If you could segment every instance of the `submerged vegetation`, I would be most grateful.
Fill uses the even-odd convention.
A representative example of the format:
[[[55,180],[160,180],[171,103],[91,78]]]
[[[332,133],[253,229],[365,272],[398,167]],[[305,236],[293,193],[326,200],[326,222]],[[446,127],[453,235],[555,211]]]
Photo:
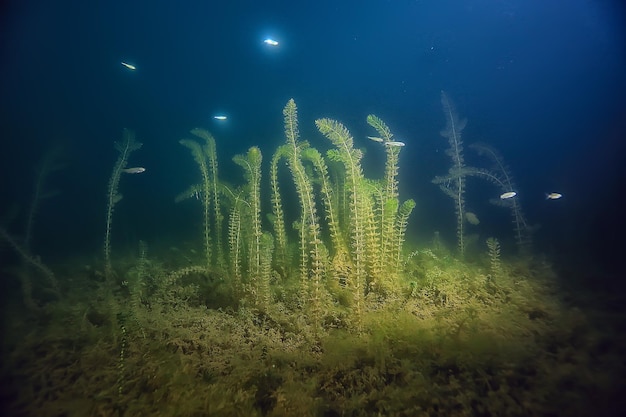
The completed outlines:
[[[268,175],[263,172],[263,152],[256,145],[232,159],[242,173],[241,180],[219,178],[216,141],[207,130],[192,129],[193,139],[181,139],[199,168],[198,180],[176,198],[179,203],[193,196],[202,205],[201,253],[191,247],[151,255],[149,244],[137,241],[137,255],[122,257],[110,248],[114,206],[122,199],[116,190],[130,153],[141,146],[127,130],[108,186],[104,260],[97,266],[64,269],[57,279],[53,271],[1,227],[0,235],[24,262],[10,273],[21,281],[23,305],[15,305],[5,336],[3,382],[9,386],[5,399],[11,415],[64,416],[499,416],[529,416],[577,415],[595,405],[594,415],[609,415],[611,407],[596,404],[619,399],[612,369],[621,369],[620,357],[607,346],[607,338],[580,310],[564,305],[551,268],[542,258],[530,256],[528,231],[518,201],[507,203],[513,212],[516,242],[526,250],[514,260],[501,259],[500,241],[492,236],[469,258],[464,232],[466,176],[483,177],[509,192],[514,184],[499,154],[484,144],[476,148],[499,164],[500,171],[465,167],[460,133],[465,125],[444,93],[442,100],[448,125],[442,134],[450,141],[453,164],[447,175],[433,180],[455,201],[458,249],[450,252],[437,236],[431,247],[406,248],[406,232],[416,201],[399,199],[398,181],[401,146],[382,119],[371,114],[366,120],[386,156],[383,178],[368,178],[362,167],[363,154],[344,125],[332,119],[319,119],[314,123],[330,148],[324,153],[300,138],[296,103],[291,99],[283,110],[285,141],[269,158]],[[285,205],[285,191],[297,196],[298,206]]]

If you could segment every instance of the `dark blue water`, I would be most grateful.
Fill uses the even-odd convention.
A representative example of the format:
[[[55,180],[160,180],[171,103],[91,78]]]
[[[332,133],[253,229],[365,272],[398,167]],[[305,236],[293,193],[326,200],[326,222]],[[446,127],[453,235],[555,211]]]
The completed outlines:
[[[103,238],[106,185],[117,154],[113,147],[125,127],[135,130],[144,147],[132,155],[130,166],[146,166],[145,174],[123,177],[120,191],[125,197],[116,208],[114,241],[118,248],[135,247],[138,239],[169,245],[196,237],[201,220],[197,206],[189,202],[174,204],[174,197],[198,178],[197,168],[187,149],[177,143],[192,127],[205,127],[215,135],[223,178],[241,184],[241,172],[229,159],[252,145],[260,146],[266,162],[283,139],[282,107],[292,96],[298,105],[302,138],[324,151],[330,144],[314,127],[315,118],[332,117],[349,127],[357,145],[366,148],[366,176],[381,177],[385,158],[376,145],[365,138],[373,133],[364,121],[370,112],[380,116],[406,145],[400,157],[400,187],[403,198],[413,198],[418,202],[409,227],[409,240],[428,243],[436,230],[454,248],[455,224],[453,204],[430,180],[448,171],[447,141],[438,134],[445,125],[439,94],[444,89],[468,123],[463,136],[466,145],[480,141],[498,148],[515,176],[520,200],[531,225],[540,225],[533,237],[535,253],[545,253],[566,274],[576,270],[587,277],[617,272],[624,247],[623,182],[626,172],[626,40],[624,10],[617,1],[377,1],[222,1],[157,2],[149,1],[56,2],[23,0],[3,4],[0,28],[0,136],[0,181],[2,226],[19,238],[32,191],[36,163],[55,145],[63,146],[65,168],[49,176],[47,188],[61,193],[41,203],[34,230],[32,250],[48,259],[83,254],[100,257]],[[503,241],[503,251],[514,253],[509,213],[487,203],[500,192],[485,181],[469,179],[467,205],[481,218],[481,239],[494,235]],[[486,162],[466,148],[467,165],[480,166]],[[545,201],[544,192],[562,192],[562,200]],[[269,36],[280,42],[275,48],[262,42]],[[229,118],[221,123],[212,117],[223,113]],[[122,61],[136,65],[134,72],[121,65]]]

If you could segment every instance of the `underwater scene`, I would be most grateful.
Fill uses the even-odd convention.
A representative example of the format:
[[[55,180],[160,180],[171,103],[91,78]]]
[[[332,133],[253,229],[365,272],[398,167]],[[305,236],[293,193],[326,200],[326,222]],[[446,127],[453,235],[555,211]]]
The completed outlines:
[[[0,154],[0,271],[2,318],[0,414],[9,416],[68,417],[196,416],[483,416],[621,416],[626,414],[626,285],[623,262],[625,222],[621,200],[626,174],[626,16],[620,2],[573,0],[567,3],[508,0],[253,2],[95,2],[26,0],[2,5]]]

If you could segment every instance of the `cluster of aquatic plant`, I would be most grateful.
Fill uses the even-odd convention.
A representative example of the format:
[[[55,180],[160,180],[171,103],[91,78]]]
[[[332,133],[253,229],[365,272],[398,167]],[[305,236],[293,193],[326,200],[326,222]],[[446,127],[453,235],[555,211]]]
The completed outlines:
[[[182,139],[180,143],[190,149],[200,171],[200,182],[191,186],[178,197],[178,201],[193,196],[201,201],[203,209],[203,238],[206,262],[202,266],[213,273],[226,276],[237,305],[244,305],[262,311],[269,309],[274,299],[280,296],[286,304],[298,306],[315,328],[323,327],[330,305],[341,300],[346,308],[346,319],[352,328],[359,330],[366,296],[386,297],[390,290],[398,290],[402,265],[404,240],[409,217],[415,205],[412,199],[400,202],[398,192],[398,163],[401,147],[392,140],[393,134],[381,119],[371,114],[366,120],[380,138],[381,150],[387,157],[384,179],[366,178],[361,167],[362,151],[354,146],[353,139],[347,128],[335,120],[321,119],[315,122],[318,129],[333,145],[325,154],[300,139],[296,104],[291,99],[283,110],[285,141],[273,154],[270,161],[269,188],[272,211],[264,223],[262,209],[262,152],[257,146],[251,147],[246,154],[236,155],[232,160],[242,168],[244,182],[241,186],[228,183],[219,178],[215,141],[209,132],[201,129],[191,130],[196,139]],[[297,195],[300,210],[293,222],[293,228],[288,227],[281,191],[282,187],[293,187]],[[278,284],[286,291],[279,295],[270,289],[271,282]],[[287,165],[290,176],[282,179],[280,166]],[[229,237],[226,243],[222,238],[225,231]]]
[[[441,100],[447,126],[441,131],[441,135],[448,139],[449,147],[445,152],[452,159],[452,163],[446,175],[435,177],[432,182],[438,185],[443,192],[453,200],[455,208],[457,231],[458,252],[460,257],[464,256],[467,244],[466,239],[465,225],[472,213],[467,211],[465,195],[466,191],[466,177],[473,176],[487,180],[497,186],[502,194],[514,192],[518,189],[508,168],[499,152],[489,145],[482,143],[475,143],[469,146],[480,155],[484,155],[492,161],[493,165],[491,169],[469,166],[465,164],[462,135],[468,120],[460,118],[454,104],[444,91],[441,91]],[[530,250],[531,238],[531,229],[525,219],[518,196],[506,199],[496,198],[489,200],[492,204],[510,209],[513,219],[515,241],[520,251],[526,253]]]
[[[1,235],[25,260],[22,271],[57,293],[54,299],[30,297],[11,322],[4,344],[7,362],[1,378],[8,383],[11,415],[178,416],[351,416],[576,415],[594,401],[581,393],[600,390],[610,399],[620,398],[615,379],[605,377],[622,362],[618,350],[606,349],[606,336],[579,310],[566,308],[560,299],[551,267],[539,258],[505,259],[497,238],[489,238],[476,259],[463,259],[464,243],[450,251],[437,236],[431,247],[405,248],[406,229],[416,201],[399,199],[400,146],[383,120],[370,114],[366,120],[387,159],[380,178],[369,177],[362,169],[363,154],[346,127],[331,118],[315,121],[325,152],[300,138],[295,101],[290,100],[283,110],[285,141],[264,162],[261,148],[254,146],[232,159],[242,172],[239,178],[220,178],[216,141],[207,130],[195,129],[180,143],[191,151],[199,178],[176,198],[179,203],[199,205],[198,245],[180,243],[166,251],[151,253],[150,242],[136,241],[136,252],[123,254],[115,247],[115,209],[123,209],[118,185],[131,153],[141,146],[131,131],[125,131],[106,193],[104,262],[61,268],[61,278],[2,228]],[[463,162],[460,132],[463,126],[447,98],[444,102],[453,166],[439,184],[455,201],[459,242],[463,242],[465,175],[486,176],[503,187],[513,186],[507,170],[469,169]],[[285,203],[286,195],[297,197],[297,206]]]

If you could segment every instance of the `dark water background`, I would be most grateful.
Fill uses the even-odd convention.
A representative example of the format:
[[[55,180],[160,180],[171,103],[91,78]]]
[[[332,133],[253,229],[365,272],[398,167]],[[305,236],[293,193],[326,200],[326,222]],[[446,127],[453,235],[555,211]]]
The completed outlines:
[[[146,174],[123,177],[120,188],[125,197],[116,208],[113,240],[116,250],[135,250],[138,238],[163,247],[197,239],[201,217],[197,203],[174,203],[174,197],[198,179],[197,168],[187,149],[177,143],[192,127],[205,127],[216,136],[222,178],[241,184],[241,172],[229,159],[258,144],[267,162],[282,140],[282,108],[292,96],[298,104],[301,136],[319,149],[328,149],[330,143],[315,130],[314,119],[328,116],[342,122],[352,131],[357,145],[367,148],[365,170],[367,177],[381,176],[385,155],[365,136],[373,134],[364,120],[370,112],[380,116],[407,145],[400,156],[401,196],[418,201],[408,232],[414,243],[428,242],[436,229],[453,246],[455,223],[452,203],[430,180],[448,170],[447,141],[438,134],[445,124],[439,93],[444,89],[456,104],[460,115],[469,120],[464,136],[465,143],[486,142],[501,151],[516,178],[520,199],[530,223],[541,225],[534,238],[536,252],[548,254],[566,279],[580,278],[609,286],[622,265],[625,226],[623,197],[626,172],[626,35],[624,9],[617,1],[440,0],[434,1],[187,1],[56,1],[3,1],[0,24],[0,214],[3,226],[19,238],[32,190],[35,166],[45,152],[57,144],[64,148],[66,168],[49,178],[49,187],[62,193],[42,204],[35,227],[33,251],[49,262],[78,255],[100,258],[103,239],[106,185],[117,154],[113,147],[125,127],[135,130],[144,147],[132,155],[129,166],[146,166]],[[481,218],[481,240],[492,235],[502,240],[504,251],[514,253],[509,213],[487,202],[500,193],[489,184],[470,179],[467,197],[468,208]],[[480,166],[482,160],[466,148],[466,163]],[[544,192],[563,192],[561,201],[545,201]],[[267,36],[280,41],[278,48],[262,43]],[[212,119],[219,112],[229,116],[225,123]],[[136,64],[137,71],[128,71],[120,61]],[[16,219],[7,217],[18,206]]]

